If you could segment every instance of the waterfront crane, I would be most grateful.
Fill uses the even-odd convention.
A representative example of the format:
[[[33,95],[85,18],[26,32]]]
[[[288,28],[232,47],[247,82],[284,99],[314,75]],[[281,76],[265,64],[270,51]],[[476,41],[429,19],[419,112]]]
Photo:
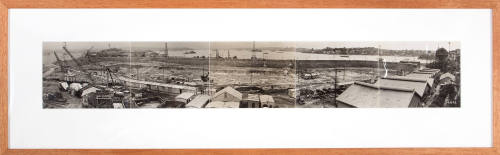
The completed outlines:
[[[63,49],[71,58],[76,64],[77,68],[81,71],[85,73],[85,74],[88,78],[91,81],[89,82],[94,82],[94,78],[93,80],[91,73],[89,73],[83,68],[81,64],[71,53],[67,48],[67,43],[65,42],[63,47],[62,47]]]
[[[89,53],[90,53],[90,52],[94,47],[93,46],[91,47],[90,48],[86,50],[86,53],[84,57],[86,58],[89,63],[93,62],[91,61]]]
[[[60,67],[62,72],[65,72],[66,71],[66,67],[64,65],[62,61],[56,53],[54,50],[53,52],[56,58],[57,62],[57,63]]]

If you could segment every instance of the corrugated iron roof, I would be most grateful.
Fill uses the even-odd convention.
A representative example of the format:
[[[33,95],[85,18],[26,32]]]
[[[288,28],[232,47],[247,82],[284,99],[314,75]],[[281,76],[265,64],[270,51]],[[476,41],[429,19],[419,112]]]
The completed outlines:
[[[209,103],[206,105],[206,108],[239,108],[240,103],[238,102],[224,102],[218,101],[214,101]]]
[[[208,95],[199,95],[197,96],[190,102],[185,106],[188,108],[203,108],[210,98],[210,96]]]
[[[425,79],[429,84],[431,86],[433,85],[434,79],[432,78],[431,77],[429,74],[409,74],[407,75],[406,76],[406,77],[417,78],[421,79]]]
[[[179,98],[184,99],[188,99],[192,97],[193,97],[194,93],[190,92],[186,92],[182,93],[174,98],[177,98],[175,99]]]
[[[424,93],[427,85],[428,86],[429,85],[426,79],[421,79],[406,77],[387,77],[383,78],[380,78],[375,84],[375,85],[383,87],[403,88],[404,89],[411,89],[416,91],[418,95],[423,96]]]
[[[274,100],[272,96],[268,95],[260,95],[260,102],[263,103],[274,103]]]
[[[337,98],[338,101],[357,107],[362,108],[405,108],[410,106],[411,101],[414,96],[420,97],[416,92],[411,89],[397,88],[383,86],[379,86],[372,84],[356,82],[347,89],[340,95]]]
[[[259,102],[259,95],[257,94],[248,94],[246,98],[244,100],[254,101]]]
[[[229,86],[223,89],[218,92],[215,93],[214,98],[226,92],[229,94],[232,94],[230,95],[234,96],[240,100],[242,100],[242,93],[239,92],[233,88]]]
[[[416,78],[425,79],[430,78],[433,76],[430,74],[418,74],[412,73],[407,75],[405,76],[407,77]]]

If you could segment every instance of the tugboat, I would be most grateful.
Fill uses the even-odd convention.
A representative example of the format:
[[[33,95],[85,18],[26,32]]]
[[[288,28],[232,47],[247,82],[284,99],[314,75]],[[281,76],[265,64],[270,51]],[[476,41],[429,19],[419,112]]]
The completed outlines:
[[[191,50],[191,51],[183,53],[186,54],[196,54],[196,52]]]

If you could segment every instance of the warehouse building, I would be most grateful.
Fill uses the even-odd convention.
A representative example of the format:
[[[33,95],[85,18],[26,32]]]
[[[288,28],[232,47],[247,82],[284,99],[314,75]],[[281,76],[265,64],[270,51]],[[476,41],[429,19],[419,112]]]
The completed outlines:
[[[415,90],[411,89],[382,86],[360,82],[356,82],[346,90],[340,95],[336,99],[338,107],[367,108],[397,108],[418,107],[422,107],[421,102],[421,97]]]

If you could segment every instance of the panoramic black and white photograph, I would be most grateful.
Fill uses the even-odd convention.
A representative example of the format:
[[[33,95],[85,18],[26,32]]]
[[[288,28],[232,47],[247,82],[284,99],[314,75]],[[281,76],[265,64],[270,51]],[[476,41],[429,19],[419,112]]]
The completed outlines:
[[[344,41],[194,41],[112,42],[61,42],[43,42],[43,108],[49,109],[74,108],[169,108],[423,108],[460,107],[460,42],[452,41]]]

